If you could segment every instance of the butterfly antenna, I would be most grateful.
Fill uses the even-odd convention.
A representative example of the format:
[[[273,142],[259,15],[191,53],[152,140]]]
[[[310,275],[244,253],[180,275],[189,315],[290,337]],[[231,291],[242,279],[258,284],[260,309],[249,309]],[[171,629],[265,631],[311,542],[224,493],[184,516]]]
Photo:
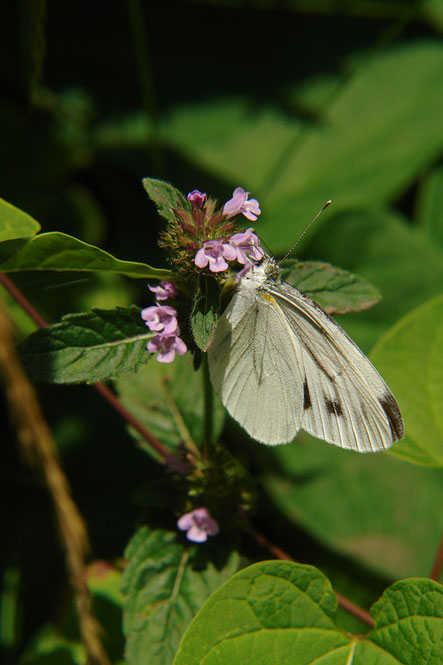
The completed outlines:
[[[322,213],[332,202],[331,200],[328,200],[319,211],[313,219],[308,225],[290,249],[284,256],[279,263],[283,263],[293,251],[310,228]]]

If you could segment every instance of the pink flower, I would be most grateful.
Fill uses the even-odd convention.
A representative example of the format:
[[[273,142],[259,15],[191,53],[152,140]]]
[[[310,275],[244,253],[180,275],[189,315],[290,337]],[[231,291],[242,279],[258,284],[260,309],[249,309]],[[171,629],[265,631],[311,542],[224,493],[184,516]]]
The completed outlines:
[[[181,516],[177,522],[177,525],[180,530],[187,532],[186,536],[188,540],[199,543],[207,541],[208,535],[212,536],[215,535],[219,532],[219,526],[215,519],[210,517],[209,511],[205,507],[201,507]]]
[[[205,202],[207,197],[206,193],[202,193],[198,190],[194,190],[187,195],[187,200],[191,203],[192,207],[198,208],[202,208]]]
[[[231,261],[236,259],[237,255],[237,250],[228,243],[224,242],[221,240],[205,241],[202,248],[197,251],[194,261],[198,267],[203,268],[209,264],[210,271],[215,272],[220,272],[226,270],[228,267],[226,260]]]
[[[146,324],[150,330],[157,332],[162,332],[166,335],[173,335],[178,330],[177,313],[173,307],[167,306],[157,306],[159,305],[146,308],[142,310],[141,315],[142,319],[146,321]]]
[[[176,335],[159,334],[150,339],[147,345],[147,350],[153,353],[158,353],[157,360],[158,362],[167,363],[173,362],[175,358],[175,354],[183,355],[187,350],[185,342]]]
[[[249,192],[246,192],[242,187],[237,187],[233,193],[233,197],[223,206],[223,214],[228,218],[230,218],[240,213],[241,213],[249,220],[255,221],[261,213],[258,202],[255,198],[248,201]]]
[[[264,252],[260,245],[260,240],[251,227],[244,232],[235,234],[229,238],[229,243],[235,247],[237,251],[237,255],[236,258],[238,262],[244,265],[247,263],[260,260],[264,256]]]
[[[150,291],[156,294],[156,300],[159,301],[165,300],[178,294],[177,287],[173,282],[167,281],[161,281],[158,286],[152,286],[148,284],[148,287]]]

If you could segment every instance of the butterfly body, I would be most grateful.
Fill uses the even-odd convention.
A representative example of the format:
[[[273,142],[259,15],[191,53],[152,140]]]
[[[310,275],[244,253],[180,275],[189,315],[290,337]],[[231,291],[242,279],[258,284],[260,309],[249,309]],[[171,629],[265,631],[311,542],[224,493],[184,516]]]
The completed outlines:
[[[367,358],[333,319],[305,294],[280,279],[278,266],[271,258],[265,257],[261,264],[253,267],[240,281],[237,291],[219,320],[213,342],[208,352],[210,373],[215,390],[228,411],[254,439],[270,445],[290,442],[301,428],[332,444],[362,452],[372,452],[388,448],[404,434],[402,419],[396,401],[387,385]]]

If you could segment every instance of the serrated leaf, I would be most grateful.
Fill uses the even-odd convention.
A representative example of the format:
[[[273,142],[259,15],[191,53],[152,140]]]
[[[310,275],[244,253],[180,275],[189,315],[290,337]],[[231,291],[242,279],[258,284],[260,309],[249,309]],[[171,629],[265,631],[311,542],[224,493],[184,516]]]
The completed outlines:
[[[143,185],[149,196],[156,206],[160,215],[168,221],[175,221],[175,217],[173,210],[177,208],[182,208],[190,212],[190,205],[181,192],[170,184],[161,180],[150,178],[143,178]]]
[[[406,439],[401,445],[393,447],[391,453],[412,462],[443,468],[443,416],[441,406],[443,402],[443,296],[439,296],[419,307],[404,317],[390,330],[381,337],[371,355],[372,359],[382,370],[399,403],[405,423]]]
[[[40,229],[40,224],[29,215],[23,211],[4,200],[0,198],[0,242],[20,238],[27,238],[36,234]]]
[[[311,297],[316,302],[328,313],[343,314],[352,311],[358,311],[366,309],[377,303],[381,296],[378,290],[363,278],[345,270],[335,267],[328,263],[313,261],[304,261],[290,260],[282,271],[282,279]]]
[[[206,351],[209,347],[214,330],[217,323],[218,315],[220,308],[220,302],[219,289],[216,281],[214,278],[202,276],[195,294],[190,318],[193,336],[197,345],[202,351]]]
[[[170,279],[173,275],[172,271],[153,268],[146,264],[128,261],[121,261],[105,251],[66,234],[58,232],[42,233],[29,240],[10,240],[0,244],[0,271],[5,273],[21,271],[38,270],[61,271],[109,271],[135,278]]]
[[[209,595],[240,567],[238,554],[234,552],[229,553],[221,542],[217,547],[217,560],[206,546],[185,544],[184,537],[172,532],[161,530],[152,531],[147,527],[141,527],[129,543],[125,555],[129,562],[123,577],[123,592],[126,596],[124,611],[124,631],[127,637],[126,658],[129,665],[145,665],[148,661],[152,665],[170,665],[183,632]]]
[[[28,337],[21,345],[21,357],[26,370],[32,379],[57,383],[92,383],[116,377],[123,373],[136,370],[138,366],[148,361],[151,355],[146,349],[147,340],[153,336],[140,319],[140,311],[135,307],[130,309],[120,308],[113,310],[93,309],[91,312],[64,316],[60,323],[40,329]]]
[[[136,374],[119,378],[116,384],[120,397],[127,408],[160,440],[174,452],[183,440],[189,439],[198,444],[203,442],[205,434],[203,421],[204,407],[204,388],[202,368],[195,371],[191,354],[187,353],[183,356],[176,356],[174,362],[169,364],[151,362],[148,367],[141,367]],[[225,410],[214,394],[213,399],[213,416],[214,440],[220,434],[225,416]],[[139,440],[139,434],[133,433]],[[139,443],[143,447],[143,440]]]
[[[443,514],[440,508],[443,502],[443,488],[441,472],[408,464],[385,453],[365,455],[343,450],[312,438],[303,432],[292,445],[277,446],[271,450],[261,447],[255,454],[255,461],[260,463],[264,485],[273,504],[295,525],[305,529],[326,546],[344,555],[351,557],[385,577],[392,579],[414,575],[427,575],[431,569],[443,527]]]
[[[273,561],[255,564],[237,573],[209,598],[185,633],[173,665],[225,665],[229,663],[252,663],[259,665],[278,663],[337,665],[438,665],[439,661],[439,640],[441,636],[442,586],[429,580],[415,580],[403,581],[390,588],[374,606],[375,628],[366,636],[351,636],[337,628],[335,621],[337,603],[329,581],[322,573],[313,567],[294,563]]]

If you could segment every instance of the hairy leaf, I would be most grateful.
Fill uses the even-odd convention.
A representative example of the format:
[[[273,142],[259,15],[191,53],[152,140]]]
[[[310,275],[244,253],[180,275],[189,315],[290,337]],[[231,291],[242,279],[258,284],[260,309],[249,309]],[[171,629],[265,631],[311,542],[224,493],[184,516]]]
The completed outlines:
[[[393,447],[392,453],[409,461],[421,464],[443,468],[443,415],[441,406],[443,402],[443,296],[439,296],[419,307],[401,319],[393,328],[380,338],[371,356],[376,364],[383,370],[399,403],[405,423],[406,439],[401,445]]]
[[[194,298],[193,307],[191,313],[191,325],[194,339],[196,343],[201,350],[206,351],[210,344],[217,321],[220,305],[219,289],[214,278],[202,276]]]
[[[143,178],[143,185],[149,196],[156,206],[160,215],[168,221],[175,221],[173,209],[182,208],[190,212],[190,205],[181,192],[170,184],[161,180],[150,178]]]
[[[140,311],[135,307],[130,309],[118,308],[111,310],[94,309],[90,312],[65,316],[60,323],[40,329],[28,337],[21,346],[21,355],[23,363],[28,373],[33,379],[58,383],[92,383],[112,378],[126,372],[133,371],[140,365],[147,362],[151,356],[146,349],[147,340],[153,336],[140,319]]]
[[[38,222],[34,220],[31,216],[4,200],[0,198],[0,242],[20,238],[27,238],[33,236],[40,230],[40,226]]]
[[[278,663],[345,665],[438,665],[442,609],[442,587],[433,581],[416,579],[400,582],[389,588],[373,608],[375,628],[366,636],[351,636],[337,628],[335,621],[337,603],[329,581],[322,573],[313,567],[289,562],[274,561],[255,564],[237,573],[209,598],[185,634],[174,661],[174,665],[225,665],[229,663],[253,663],[259,665]]]
[[[135,278],[169,279],[172,275],[171,271],[152,268],[146,264],[119,260],[105,251],[63,233],[53,232],[40,234],[29,240],[11,240],[0,244],[0,272],[11,272],[37,270],[64,271],[109,271]]]
[[[342,314],[352,311],[357,311],[367,309],[376,303],[381,297],[379,291],[363,278],[344,270],[323,262],[290,260],[289,265],[282,270],[282,279],[308,295],[323,308],[326,312]]]
[[[186,544],[183,536],[163,530],[151,530],[147,527],[141,527],[129,543],[125,555],[129,562],[123,577],[123,592],[126,596],[124,611],[124,631],[127,637],[126,658],[129,665],[170,665],[174,657],[180,638],[194,616],[211,593],[239,568],[239,556],[234,552],[229,553],[221,542],[215,550],[209,550],[207,546]]]

